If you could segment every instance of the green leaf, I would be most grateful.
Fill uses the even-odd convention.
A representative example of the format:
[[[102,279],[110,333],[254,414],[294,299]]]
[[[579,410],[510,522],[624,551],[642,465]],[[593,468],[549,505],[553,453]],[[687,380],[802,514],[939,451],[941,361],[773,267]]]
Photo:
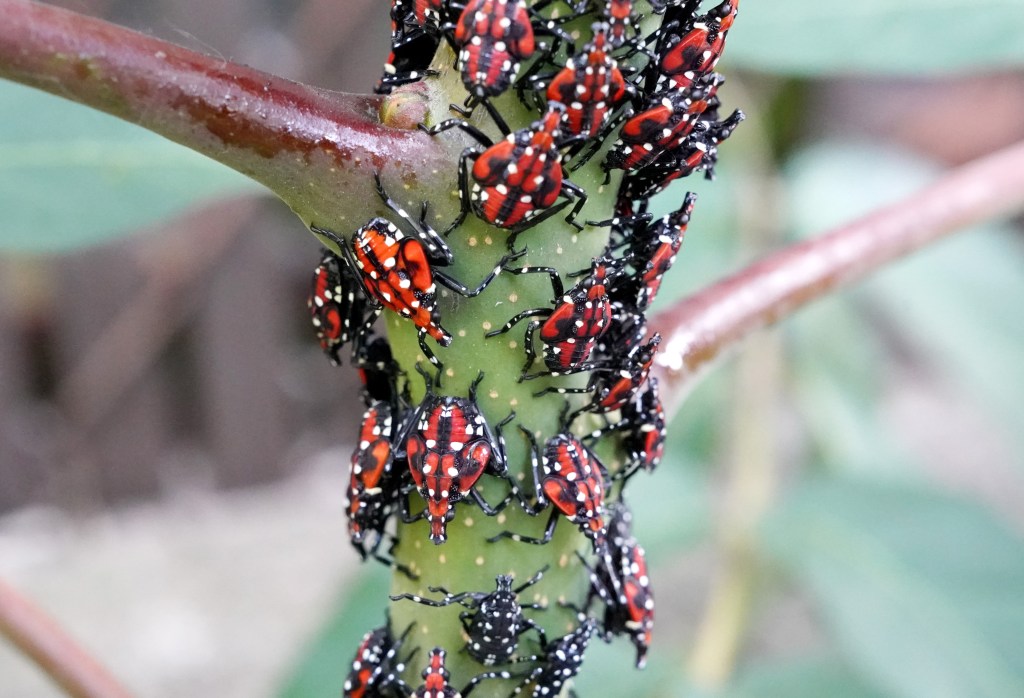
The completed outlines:
[[[69,101],[29,88],[0,80],[0,238],[0,251],[29,252],[62,252],[110,240],[156,222],[192,206],[228,195],[249,194],[265,190],[239,173],[143,129]]]
[[[835,658],[818,658],[783,663],[763,664],[749,667],[742,671],[729,689],[724,692],[720,698],[885,698],[885,694],[870,685],[841,661]]]
[[[772,0],[771,2],[743,2],[735,26],[731,31],[721,67],[727,70],[738,67],[759,71],[811,76],[849,74],[922,75],[1015,67],[1024,64],[1024,4],[1017,0],[992,0],[982,3],[971,0],[906,0],[900,3],[889,0],[861,0],[857,2],[831,2],[820,0]]]
[[[878,404],[882,397],[883,376],[879,370],[889,360],[877,332],[862,307],[847,295],[828,297],[801,312],[783,327],[790,364],[787,374],[790,388],[797,403],[797,409],[813,447],[812,462],[830,469],[852,471],[878,478],[908,478],[915,472],[907,466],[915,463],[906,449],[900,446],[897,435]]]
[[[1020,417],[1024,409],[1021,388],[1024,384],[1024,316],[1020,312],[1019,301],[1024,298],[1024,254],[1019,237],[1005,231],[989,231],[984,234],[962,235],[949,240],[881,274],[864,288],[870,297],[913,343],[914,348],[930,367],[950,376],[962,391],[981,399],[992,415],[1002,420],[1006,433],[1017,439],[1018,446],[1024,443],[1024,432],[1020,428]],[[1024,456],[1018,451],[1014,459],[1018,468],[1024,468]]]
[[[784,172],[788,186],[790,218],[796,237],[805,238],[819,233],[825,228],[842,224],[886,204],[893,203],[919,189],[939,176],[940,168],[925,159],[900,150],[880,147],[876,142],[832,140],[821,142],[797,152],[785,163]]]
[[[387,569],[374,563],[371,569],[363,570],[353,588],[347,586],[336,608],[329,615],[329,620],[308,648],[302,652],[296,666],[288,675],[277,694],[281,698],[336,698],[341,695],[341,689],[360,641],[366,632],[383,624],[389,576]]]
[[[1024,695],[1024,543],[981,507],[941,493],[848,479],[811,481],[799,487],[766,521],[762,530],[764,550],[798,577],[809,589],[852,666],[877,685],[896,696],[911,698],[1001,698]]]

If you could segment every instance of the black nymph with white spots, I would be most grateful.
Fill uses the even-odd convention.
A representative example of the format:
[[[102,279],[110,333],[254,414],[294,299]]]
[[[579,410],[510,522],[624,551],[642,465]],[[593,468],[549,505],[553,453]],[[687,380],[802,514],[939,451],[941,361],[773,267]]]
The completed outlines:
[[[392,596],[392,600],[408,599],[430,607],[444,607],[457,603],[468,609],[460,614],[460,619],[469,639],[465,649],[472,657],[485,666],[508,663],[516,651],[519,637],[531,629],[535,630],[542,648],[548,644],[543,629],[523,613],[524,609],[544,610],[544,606],[540,604],[521,604],[518,595],[539,581],[548,567],[544,567],[524,583],[513,589],[513,577],[509,575],[498,575],[495,580],[497,589],[489,593],[481,592],[462,592],[454,595],[442,587],[430,587],[431,591],[444,594],[443,598],[435,600],[411,594]]]

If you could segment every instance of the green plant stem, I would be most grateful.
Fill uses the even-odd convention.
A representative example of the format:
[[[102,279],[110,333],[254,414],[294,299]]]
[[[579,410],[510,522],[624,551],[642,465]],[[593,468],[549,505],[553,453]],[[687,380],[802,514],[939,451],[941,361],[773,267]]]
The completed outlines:
[[[516,503],[491,518],[470,503],[457,503],[456,516],[448,525],[449,541],[440,546],[430,543],[426,521],[399,525],[394,559],[420,576],[416,581],[397,573],[392,580],[391,594],[409,593],[438,599],[429,586],[443,586],[454,592],[494,590],[496,574],[511,574],[518,586],[547,565],[543,579],[524,593],[523,602],[544,604],[545,609],[525,613],[544,628],[550,640],[560,637],[577,625],[576,613],[560,606],[560,602],[581,603],[589,580],[575,552],[588,554],[591,546],[572,523],[560,520],[551,543],[542,547],[505,539],[491,544],[487,539],[509,529],[533,537],[542,533],[550,511],[538,517],[527,516]],[[524,361],[525,321],[506,334],[484,337],[523,309],[552,307],[553,290],[547,274],[502,275],[476,299],[464,299],[442,290],[439,301],[442,323],[456,337],[449,348],[433,348],[444,367],[441,394],[465,396],[472,381],[483,371],[477,404],[492,427],[515,410],[517,417],[505,430],[509,470],[529,495],[533,494],[528,443],[518,428],[520,424],[536,434],[541,443],[559,431],[559,416],[566,397],[556,394],[534,395],[546,386],[585,385],[586,373],[518,382]],[[406,600],[392,602],[389,609],[393,632],[400,633],[415,622],[407,645],[419,647],[417,660],[408,665],[403,678],[418,687],[427,652],[434,646],[448,647],[447,665],[453,686],[460,689],[483,668],[461,649],[466,644],[459,618],[462,607],[430,608]],[[529,252],[512,266],[554,266],[570,286],[579,280],[564,275],[589,268],[592,258],[600,256],[608,241],[608,228],[591,227],[579,232],[566,223],[559,214],[522,233],[515,244]],[[484,277],[504,251],[507,234],[472,215],[446,239],[456,255],[451,274],[465,283]],[[433,65],[439,74],[424,81],[433,95],[445,96],[431,103],[430,124],[450,117],[449,103],[464,101],[466,94],[459,72],[452,69],[454,56],[443,47]],[[411,377],[412,404],[418,404],[423,394],[423,381],[412,369],[416,361],[424,362],[410,323],[393,314],[388,316],[388,335],[396,358]],[[571,174],[572,181],[593,194],[580,220],[603,220],[612,216],[612,196],[601,196],[600,157]],[[512,129],[526,127],[538,117],[519,103],[515,94],[505,94],[494,101]],[[498,503],[508,491],[507,483],[485,474],[475,486],[489,503]],[[431,199],[431,213],[440,212],[445,222],[457,211],[458,194],[454,187],[441,198]],[[454,129],[437,136],[438,143],[456,155],[473,142]],[[474,691],[473,696],[507,696],[519,682],[491,680]],[[496,140],[501,137],[482,108],[470,120]],[[542,649],[532,631],[520,638],[519,654],[526,657]],[[400,204],[409,211],[418,208],[420,191],[400,195]],[[516,674],[530,670],[532,664],[524,663],[508,668]],[[585,400],[582,396],[569,396],[577,407]],[[413,494],[414,507],[418,510],[422,497]],[[540,371],[545,364],[539,359],[532,370]],[[616,191],[617,178],[606,191]],[[618,464],[610,460],[605,464],[613,470]]]
[[[266,185],[296,211],[304,222],[339,228],[347,217],[376,204],[371,174],[382,170],[410,185],[422,174],[448,166],[450,156],[414,128],[425,108],[414,92],[395,102],[379,97],[324,92],[219,58],[210,57],[140,33],[70,11],[25,0],[0,0],[0,76],[90,106],[148,129],[210,157]]]
[[[4,581],[0,579],[0,633],[8,638],[12,644],[28,656],[70,696],[77,698],[128,698],[132,695],[103,667],[62,630],[60,626],[40,609]]]
[[[665,337],[655,368],[662,382],[668,412],[675,412],[700,375],[750,333],[780,321],[808,303],[854,283],[887,264],[959,230],[984,221],[1005,217],[1024,211],[1024,141],[957,168],[923,190],[846,225],[776,253],[700,291],[652,318],[652,328]]]

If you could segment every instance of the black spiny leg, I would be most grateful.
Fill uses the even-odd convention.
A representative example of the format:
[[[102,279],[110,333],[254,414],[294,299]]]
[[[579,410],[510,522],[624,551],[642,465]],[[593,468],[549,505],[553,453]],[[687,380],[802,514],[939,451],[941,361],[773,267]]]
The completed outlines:
[[[483,512],[486,516],[495,516],[501,513],[513,499],[514,493],[510,492],[498,505],[492,507],[474,487],[470,490],[468,494],[470,498]]]
[[[561,278],[557,270],[551,267],[541,266],[525,266],[517,269],[508,269],[506,273],[518,275],[537,273],[547,274],[552,285],[553,299],[556,300],[562,297],[564,293],[564,287],[562,283]],[[505,327],[511,330],[511,324],[506,323]]]
[[[460,211],[455,219],[441,234],[446,237],[463,223],[472,210],[472,193],[470,187],[468,162],[480,156],[480,151],[474,147],[470,147],[463,150],[459,159],[459,179]]]
[[[587,202],[588,198],[586,192],[577,185],[567,180],[563,180],[563,195],[567,189],[573,194],[576,199],[576,203],[565,219],[569,224],[574,226],[579,230],[583,230],[584,226],[576,222],[575,219]]]
[[[487,540],[490,542],[495,542],[500,539],[509,538],[515,541],[537,545],[544,545],[549,543],[552,539],[559,516],[559,510],[553,509],[542,537],[533,537],[525,536],[505,530]]]
[[[426,330],[422,328],[418,328],[417,335],[418,344],[422,352],[429,362],[440,370],[443,368],[443,364],[439,361],[434,353],[429,347],[426,342],[428,335]],[[447,343],[441,345],[444,346],[450,344],[451,340],[449,339]],[[440,380],[437,386],[440,387]]]
[[[450,111],[457,113],[465,119],[470,118],[478,105],[482,104],[496,126],[503,135],[507,136],[511,131],[503,117],[496,109],[485,94],[470,94],[464,101],[463,105],[459,105],[454,103],[449,104]]]
[[[378,172],[374,176],[377,192],[387,208],[394,212],[406,222],[415,232],[420,241],[428,251],[430,257],[438,264],[442,259],[444,265],[450,265],[455,257],[441,236],[426,223],[427,202],[423,202],[421,209],[421,215],[418,221],[411,216],[388,195],[382,183]]]
[[[467,298],[476,297],[486,289],[502,271],[506,270],[507,264],[525,255],[528,250],[524,249],[504,255],[492,270],[480,283],[476,288],[472,289],[444,273],[438,271],[434,271],[434,279],[449,289]]]
[[[424,124],[420,124],[419,128],[432,136],[454,128],[458,128],[474,138],[479,144],[485,148],[492,146],[494,144],[492,139],[479,129],[463,119],[448,119],[439,123],[432,127],[428,127]]]
[[[509,228],[506,229],[508,233],[507,246],[510,250],[514,249],[515,241],[521,233],[536,226],[560,212],[569,205],[570,201],[565,201],[550,207],[541,212],[526,219]]]
[[[461,692],[462,697],[468,696],[482,682],[489,679],[509,679],[514,676],[508,671],[492,671],[479,674],[472,678],[466,685]]]
[[[338,245],[339,249],[343,250],[346,249],[347,244],[344,239],[332,231],[311,224],[310,227],[311,231],[328,239]]]
[[[522,382],[532,377],[528,372],[530,368],[536,360],[536,351],[534,345],[534,333],[541,327],[542,323],[540,320],[533,320],[527,326],[524,339],[524,348],[527,358],[517,382]]]
[[[473,159],[481,153],[481,147],[487,148],[493,145],[492,139],[480,130],[463,119],[448,119],[432,127],[420,123],[419,128],[432,136],[453,128],[458,128],[474,138],[480,145],[466,148],[459,157],[459,184],[461,204],[461,211],[455,220],[441,234],[446,237],[455,229],[460,226],[472,209],[471,204],[471,192],[469,184],[468,160]]]
[[[587,387],[580,387],[576,388],[570,387],[558,387],[550,386],[538,391],[533,394],[534,397],[540,397],[552,393],[556,393],[561,395],[572,394],[585,394],[592,393],[594,388],[588,385]],[[578,417],[579,411],[573,415]],[[570,419],[570,423],[574,420]]]

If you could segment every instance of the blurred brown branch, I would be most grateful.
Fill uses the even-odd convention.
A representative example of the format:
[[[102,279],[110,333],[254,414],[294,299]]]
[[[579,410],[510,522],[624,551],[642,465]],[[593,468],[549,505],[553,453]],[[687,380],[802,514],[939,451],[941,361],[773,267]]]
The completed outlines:
[[[928,187],[900,201],[815,238],[780,251],[704,289],[655,316],[652,327],[666,338],[656,367],[668,398],[666,407],[670,412],[677,408],[699,375],[750,333],[784,319],[808,303],[857,282],[882,266],[959,230],[984,221],[1006,217],[1024,210],[1024,141],[953,170]]]
[[[4,581],[0,579],[0,632],[30,658],[72,697],[79,698],[128,698],[132,695],[92,657],[67,635],[55,621]]]

